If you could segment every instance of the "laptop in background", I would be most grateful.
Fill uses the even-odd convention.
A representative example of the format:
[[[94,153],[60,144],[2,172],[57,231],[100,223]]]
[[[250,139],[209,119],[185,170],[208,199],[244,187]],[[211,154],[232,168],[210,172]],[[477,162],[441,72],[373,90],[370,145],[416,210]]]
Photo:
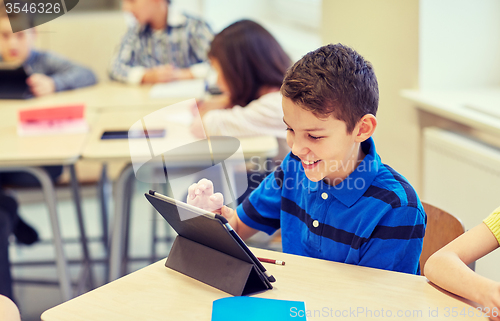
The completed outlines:
[[[29,76],[29,72],[27,72],[24,66],[20,66],[18,65],[14,66],[6,64],[0,64],[0,99],[26,99],[34,97],[25,81]]]

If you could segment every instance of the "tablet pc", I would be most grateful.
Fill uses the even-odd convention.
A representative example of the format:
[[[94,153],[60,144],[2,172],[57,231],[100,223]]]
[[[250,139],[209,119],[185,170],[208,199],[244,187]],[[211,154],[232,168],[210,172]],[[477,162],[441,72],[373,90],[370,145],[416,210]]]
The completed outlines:
[[[25,99],[32,98],[33,96],[26,81],[29,76],[29,74],[23,66],[13,66],[9,64],[0,64],[0,99]]]
[[[268,273],[261,263],[255,256],[248,247],[230,227],[225,218],[219,215],[201,209],[158,193],[154,191],[150,191],[145,195],[148,200],[167,221],[178,234],[183,237],[244,261],[255,265],[263,275],[264,280],[269,287],[272,288],[270,283],[275,281],[274,277]]]
[[[145,132],[141,130],[134,130],[130,131],[126,130],[110,130],[108,131],[104,131],[101,136],[101,140],[112,139],[126,139],[141,138],[145,137]],[[149,138],[159,138],[164,137],[166,132],[165,129],[150,129],[146,131]]]

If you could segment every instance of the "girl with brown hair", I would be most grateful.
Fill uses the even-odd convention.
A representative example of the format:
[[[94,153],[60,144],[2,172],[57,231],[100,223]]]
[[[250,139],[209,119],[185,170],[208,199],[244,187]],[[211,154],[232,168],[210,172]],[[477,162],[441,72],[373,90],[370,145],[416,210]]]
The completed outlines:
[[[215,36],[208,54],[209,59],[218,76],[217,83],[223,94],[219,97],[199,103],[199,109],[203,124],[199,121],[193,123],[192,128],[194,134],[200,137],[207,135],[223,135],[236,136],[267,135],[276,136],[281,142],[280,146],[285,146],[286,128],[283,122],[283,114],[281,104],[281,96],[279,91],[284,75],[291,64],[291,60],[276,40],[267,30],[257,23],[249,20],[241,20],[230,25]]]

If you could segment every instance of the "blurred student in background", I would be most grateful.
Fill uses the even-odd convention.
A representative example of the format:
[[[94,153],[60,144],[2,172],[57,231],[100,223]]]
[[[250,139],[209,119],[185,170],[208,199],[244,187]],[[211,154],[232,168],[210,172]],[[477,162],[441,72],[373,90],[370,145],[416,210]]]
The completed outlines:
[[[277,41],[267,30],[257,23],[249,20],[241,20],[230,25],[215,36],[208,54],[212,66],[218,73],[217,83],[223,94],[213,99],[200,102],[198,105],[202,121],[196,120],[192,125],[192,132],[199,137],[206,135],[248,136],[267,135],[278,137],[280,143],[280,154],[283,158],[289,151],[286,141],[286,126],[283,122],[280,88],[286,71],[291,65],[291,60]]]
[[[32,93],[36,96],[44,96],[55,92],[69,90],[96,84],[96,78],[93,72],[88,68],[81,66],[51,52],[36,50],[34,46],[37,34],[34,25],[34,19],[33,15],[21,12],[17,14],[11,13],[9,18],[6,13],[5,8],[0,8],[0,62],[23,65],[33,74],[26,80]],[[4,3],[13,3],[20,4],[22,9],[26,2],[14,0],[9,0]],[[21,26],[15,30],[24,29],[13,34],[11,24]]]
[[[24,65],[27,70],[33,74],[26,81],[32,93],[36,96],[44,96],[55,92],[73,89],[92,85],[96,83],[96,78],[93,72],[89,69],[74,63],[53,53],[36,50],[34,46],[36,38],[36,31],[34,27],[34,16],[23,12],[7,14],[6,7],[0,7],[0,62],[18,65]],[[21,219],[18,212],[18,205],[13,195],[5,190],[4,186],[39,186],[38,181],[30,174],[19,172],[0,173],[0,294],[13,299],[8,249],[10,235],[14,234],[18,243],[30,245],[38,241],[38,234],[34,229]],[[62,174],[62,166],[46,166],[45,169],[54,181]],[[26,3],[19,0],[6,0],[4,5],[15,4],[23,9]],[[12,26],[15,26],[14,30],[22,30],[14,33]]]
[[[123,38],[118,52],[112,63],[110,74],[111,79],[131,84],[170,82],[175,80],[207,77],[209,66],[206,62],[207,54],[213,34],[208,24],[197,18],[177,12],[170,4],[170,0],[123,0],[123,10],[132,14],[136,19]]]
[[[281,161],[290,150],[286,142],[286,126],[283,122],[282,99],[279,91],[286,71],[291,65],[291,60],[277,41],[267,30],[257,23],[249,20],[240,20],[227,27],[215,36],[208,54],[211,65],[217,73],[217,84],[222,94],[208,100],[199,102],[198,107],[201,118],[195,119],[191,126],[192,133],[198,137],[219,135],[236,137],[266,135],[278,137],[279,151],[275,161]],[[249,187],[238,200],[238,204],[249,195],[265,177],[266,173],[260,168],[249,167],[247,176]],[[274,170],[274,163],[266,170]]]

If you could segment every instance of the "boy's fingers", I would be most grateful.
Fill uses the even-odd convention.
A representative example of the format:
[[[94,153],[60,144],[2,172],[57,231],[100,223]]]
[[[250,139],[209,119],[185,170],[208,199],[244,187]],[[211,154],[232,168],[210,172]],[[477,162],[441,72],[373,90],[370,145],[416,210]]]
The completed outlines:
[[[35,84],[36,80],[37,79],[32,77],[34,76],[29,76],[31,77],[27,78],[26,83],[30,86],[36,85]]]
[[[202,178],[198,183],[200,189],[204,192],[209,195],[213,194],[214,190],[212,181],[209,180],[205,178]]]
[[[211,196],[210,195],[210,199],[216,207],[217,209],[222,207],[223,205],[223,195],[220,193],[216,193]]]
[[[222,211],[224,215],[225,216],[227,217],[231,215],[232,210],[228,207],[227,206],[223,206]]]
[[[211,181],[205,178],[203,178],[199,180],[198,183],[199,184],[206,184],[210,182]]]
[[[188,200],[190,196],[191,199],[193,199],[195,198],[195,189],[197,185],[196,183],[192,184],[188,189]]]

